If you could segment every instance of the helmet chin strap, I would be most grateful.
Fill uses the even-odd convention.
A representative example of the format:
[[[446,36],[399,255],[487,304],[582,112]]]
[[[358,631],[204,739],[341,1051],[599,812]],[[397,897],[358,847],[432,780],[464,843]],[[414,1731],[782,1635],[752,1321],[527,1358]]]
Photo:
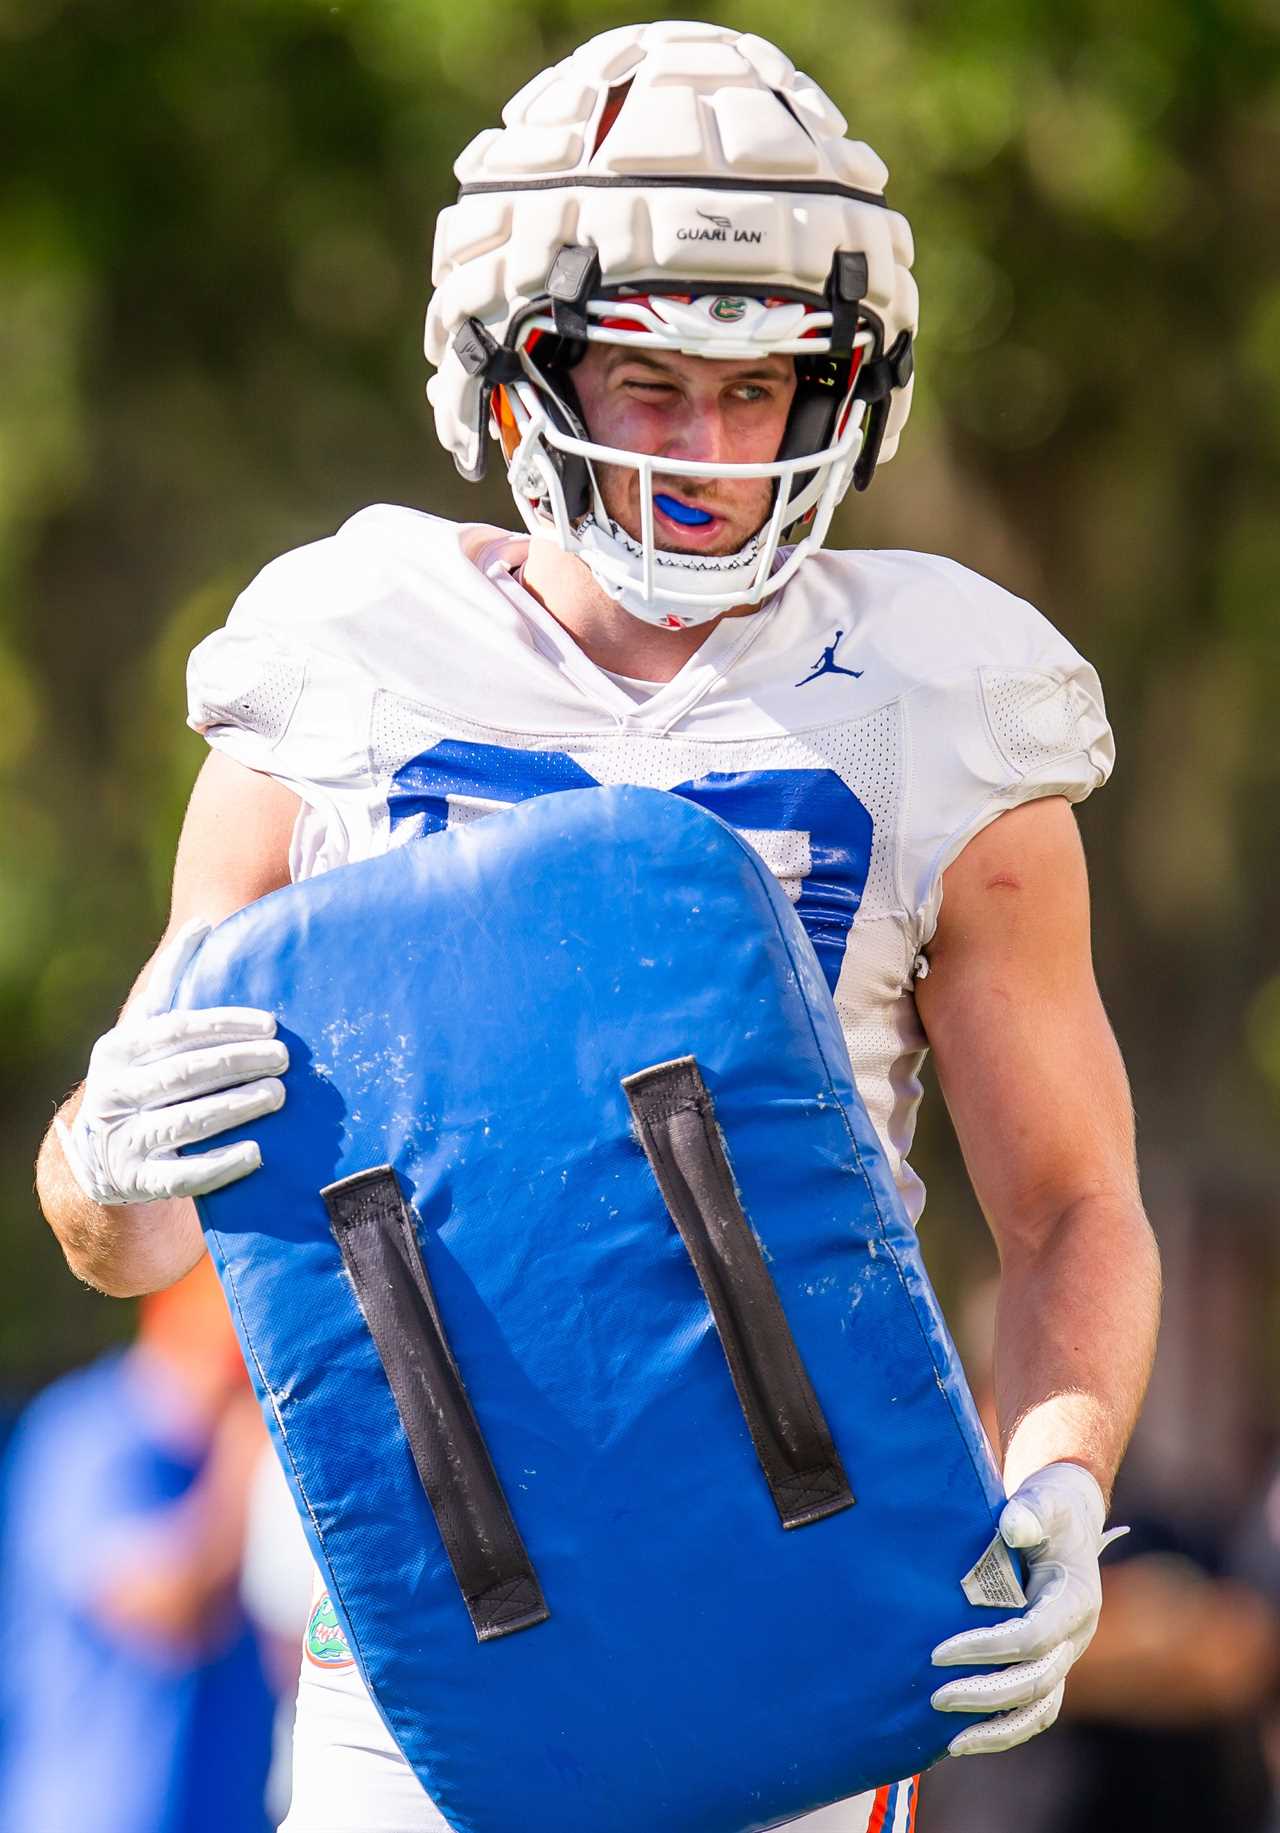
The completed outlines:
[[[735,553],[722,556],[686,554],[661,548],[653,553],[653,590],[647,596],[636,582],[627,560],[644,562],[645,548],[614,520],[590,514],[577,525],[578,554],[602,588],[624,609],[646,623],[669,628],[689,628],[713,620],[733,606],[725,603],[726,595],[741,591],[743,602],[761,602],[769,593],[752,589],[758,572],[764,530],[758,531]],[[703,594],[710,600],[704,607],[689,601]],[[674,596],[665,599],[663,586]]]

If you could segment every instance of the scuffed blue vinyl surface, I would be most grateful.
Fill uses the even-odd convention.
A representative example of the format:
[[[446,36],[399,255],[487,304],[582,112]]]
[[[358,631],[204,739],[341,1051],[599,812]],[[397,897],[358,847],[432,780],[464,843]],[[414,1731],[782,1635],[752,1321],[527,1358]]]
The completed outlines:
[[[927,1766],[967,1720],[932,1711],[930,1649],[943,1636],[1002,1614],[969,1605],[960,1582],[993,1536],[1001,1490],[906,1217],[855,1089],[832,1000],[795,911],[752,850],[693,803],[657,791],[610,787],[557,793],[269,896],[215,929],[185,978],[178,1004],[244,1003],[274,1010],[292,1054],[284,1109],[255,1126],[264,1168],[198,1204],[268,1420],[358,1664],[406,1757],[460,1833],[747,1833]],[[420,1245],[452,1349],[552,1615],[546,1624],[477,1644],[318,1192],[339,1177],[390,1163],[418,1216]],[[695,1056],[713,1097],[738,1188],[858,1501],[853,1509],[788,1533],[779,1526],[702,1292],[633,1134],[621,1077],[686,1054]]]

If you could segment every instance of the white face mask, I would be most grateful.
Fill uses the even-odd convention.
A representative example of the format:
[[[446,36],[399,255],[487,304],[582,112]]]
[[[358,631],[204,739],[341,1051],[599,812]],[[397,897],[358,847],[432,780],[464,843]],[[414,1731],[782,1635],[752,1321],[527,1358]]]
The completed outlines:
[[[853,398],[852,383],[835,416],[833,442],[820,450],[766,463],[724,464],[639,454],[591,441],[568,430],[574,418],[527,354],[531,332],[556,332],[554,319],[537,315],[524,324],[517,348],[525,375],[505,388],[518,435],[507,472],[519,511],[531,533],[550,534],[566,552],[579,556],[609,595],[640,620],[668,629],[699,625],[732,608],[759,604],[783,587],[809,555],[821,546],[836,508],[848,488],[863,440],[867,405]],[[723,360],[783,354],[821,356],[829,347],[830,314],[795,302],[769,303],[722,294],[689,300],[652,297],[589,303],[588,340]],[[773,484],[773,506],[766,522],[736,554],[715,556],[658,548],[655,527],[655,477],[729,481],[768,480]],[[603,464],[633,471],[638,477],[641,527],[638,541],[608,516],[595,470]],[[571,520],[555,455],[585,463],[590,497],[589,513]],[[782,549],[785,532],[803,522],[806,530],[794,547]],[[864,351],[874,343],[870,331],[859,331],[855,346]]]

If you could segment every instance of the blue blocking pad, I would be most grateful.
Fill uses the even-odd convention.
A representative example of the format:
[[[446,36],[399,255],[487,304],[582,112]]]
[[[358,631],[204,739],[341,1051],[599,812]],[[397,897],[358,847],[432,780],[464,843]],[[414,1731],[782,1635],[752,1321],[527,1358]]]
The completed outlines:
[[[360,1671],[406,1757],[457,1833],[747,1833],[928,1766],[968,1720],[932,1711],[930,1649],[946,1635],[1008,1615],[989,1559],[1001,1490],[909,1224],[856,1091],[831,996],[802,926],[776,881],[730,828],[685,799],[646,789],[603,788],[555,793],[269,896],[216,928],[186,975],[177,1004],[241,1003],[274,1010],[291,1054],[284,1109],[253,1126],[263,1168],[198,1204],[268,1422]]]

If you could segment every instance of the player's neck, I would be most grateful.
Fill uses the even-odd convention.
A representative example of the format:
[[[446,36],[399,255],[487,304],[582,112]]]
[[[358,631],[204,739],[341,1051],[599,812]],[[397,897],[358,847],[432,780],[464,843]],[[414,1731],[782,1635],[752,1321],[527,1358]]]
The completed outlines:
[[[645,681],[664,682],[672,680],[717,625],[719,618],[689,629],[667,631],[641,622],[611,599],[583,562],[548,540],[533,539],[522,572],[522,584],[569,633],[592,662],[610,672]],[[742,607],[723,616],[749,615],[753,607]]]

